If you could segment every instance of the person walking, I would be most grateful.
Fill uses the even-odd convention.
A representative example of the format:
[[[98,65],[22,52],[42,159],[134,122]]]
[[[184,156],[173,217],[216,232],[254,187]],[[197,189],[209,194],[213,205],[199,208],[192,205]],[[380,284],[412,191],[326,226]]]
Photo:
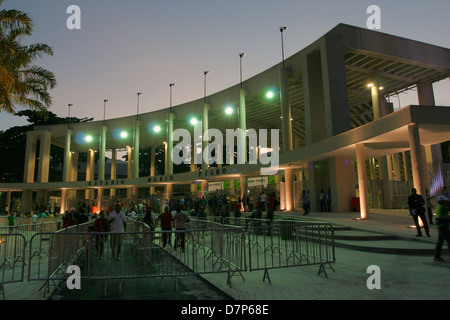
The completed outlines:
[[[7,219],[8,219],[9,231],[9,233],[12,233],[15,225],[15,219],[16,217],[14,213],[12,212],[10,212]]]
[[[167,208],[158,218],[161,222],[161,226],[163,243],[163,247],[167,247],[166,246],[168,243],[170,248],[171,244],[171,233],[167,231],[172,231],[172,219],[173,217]]]
[[[408,198],[408,203],[410,215],[412,215],[417,231],[417,237],[421,237],[422,235],[419,218],[423,221],[425,231],[427,236],[430,237],[429,231],[429,227],[425,215],[425,211],[424,207],[425,201],[421,195],[416,192],[418,191],[414,188],[411,189],[412,194]]]
[[[156,224],[154,220],[153,212],[150,210],[148,211],[147,211],[144,217],[144,223],[149,227],[151,231],[154,231],[156,226]]]
[[[308,215],[309,211],[309,195],[305,192],[307,191],[303,190],[302,195],[302,203],[304,211],[304,214],[302,215]]]
[[[105,218],[105,213],[102,209],[99,214],[99,217],[95,220],[94,224],[94,228],[95,232],[101,233],[103,234],[97,234],[96,237],[96,248],[98,255],[101,261],[103,259],[104,245],[107,239],[107,236],[106,231],[107,233],[109,227],[109,223],[108,219]]]
[[[271,236],[272,234],[272,226],[274,218],[274,208],[271,206],[270,205],[266,213],[266,217],[268,229],[268,236]]]
[[[116,258],[119,262],[120,258],[121,250],[123,238],[123,232],[126,231],[126,217],[123,211],[121,211],[120,207],[116,206],[114,211],[109,215],[109,220],[111,224],[111,246],[114,259],[115,255],[115,247],[117,247],[117,254]]]
[[[175,227],[176,231],[178,231],[175,238],[174,249],[176,249],[179,245],[184,253],[185,247],[185,236],[186,224],[189,220],[187,214],[182,211],[180,207],[177,207],[177,213],[173,216],[173,220],[175,223]]]
[[[438,230],[438,240],[436,244],[434,255],[434,261],[440,262],[444,262],[445,260],[441,258],[442,248],[445,240],[450,251],[450,246],[449,213],[450,199],[446,198],[446,197],[442,195],[437,198],[438,204],[435,209],[436,216],[435,218],[436,222],[436,226]]]
[[[326,196],[322,188],[320,191],[319,199],[320,201],[321,212],[325,212],[326,210]]]

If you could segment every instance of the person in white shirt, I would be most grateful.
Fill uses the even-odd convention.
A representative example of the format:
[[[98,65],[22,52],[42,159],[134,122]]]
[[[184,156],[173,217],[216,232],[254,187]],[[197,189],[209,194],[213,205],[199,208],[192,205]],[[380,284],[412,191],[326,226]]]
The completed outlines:
[[[124,212],[121,211],[119,206],[116,206],[114,211],[110,213],[109,218],[108,218],[111,224],[111,232],[113,233],[111,236],[111,246],[113,253],[113,259],[115,255],[115,248],[117,245],[117,260],[120,260],[120,256],[122,243],[122,234],[120,233],[126,232],[126,218]]]

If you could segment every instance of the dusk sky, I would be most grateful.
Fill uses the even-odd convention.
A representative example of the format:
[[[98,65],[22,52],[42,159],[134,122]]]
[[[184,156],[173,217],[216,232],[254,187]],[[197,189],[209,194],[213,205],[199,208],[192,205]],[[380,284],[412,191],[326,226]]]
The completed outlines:
[[[203,94],[203,71],[210,71],[207,84],[208,95],[223,90],[239,82],[239,52],[246,52],[243,62],[243,76],[244,80],[264,71],[281,61],[280,26],[288,26],[284,34],[285,58],[296,53],[341,23],[367,28],[366,21],[370,15],[366,11],[370,5],[378,5],[381,10],[381,32],[450,48],[450,0],[388,0],[365,1],[357,0],[320,0],[314,1],[292,0],[72,0],[5,0],[1,9],[15,8],[29,13],[35,24],[33,37],[23,38],[24,43],[44,42],[54,48],[54,56],[37,59],[34,63],[55,73],[58,85],[51,93],[54,99],[51,111],[61,117],[68,116],[68,104],[72,104],[71,117],[92,117],[96,120],[103,120],[103,100],[108,99],[106,114],[107,119],[136,114],[137,92],[142,92],[140,99],[140,114],[169,107],[169,83],[175,83],[173,90],[173,106],[201,98]],[[450,106],[450,80],[446,79],[434,85],[436,104]],[[65,22],[72,15],[65,12],[70,5],[77,5],[81,10],[81,30],[69,30]],[[27,123],[26,119],[0,112],[0,130]],[[417,94],[413,91],[400,96],[401,106],[417,103]]]

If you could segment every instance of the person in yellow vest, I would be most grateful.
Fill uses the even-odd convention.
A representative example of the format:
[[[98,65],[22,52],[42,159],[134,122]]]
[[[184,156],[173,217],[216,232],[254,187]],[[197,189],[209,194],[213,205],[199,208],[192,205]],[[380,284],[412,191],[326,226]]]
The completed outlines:
[[[438,197],[438,204],[435,208],[435,212],[436,214],[435,218],[436,224],[438,231],[438,240],[435,249],[434,257],[434,261],[440,262],[444,262],[445,260],[441,258],[442,248],[445,240],[450,251],[450,233],[449,224],[450,220],[449,213],[450,199],[446,198],[446,197],[442,195]]]

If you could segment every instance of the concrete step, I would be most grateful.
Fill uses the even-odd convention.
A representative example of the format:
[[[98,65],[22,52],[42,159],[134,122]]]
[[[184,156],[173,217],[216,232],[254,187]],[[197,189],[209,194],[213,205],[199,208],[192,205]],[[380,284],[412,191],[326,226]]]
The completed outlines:
[[[388,254],[409,255],[433,255],[435,248],[435,243],[414,238],[413,239],[403,238],[397,236],[363,230],[359,230],[350,228],[342,228],[336,227],[334,235],[336,248],[338,247],[362,251]],[[449,253],[445,246],[443,248],[443,255]]]

